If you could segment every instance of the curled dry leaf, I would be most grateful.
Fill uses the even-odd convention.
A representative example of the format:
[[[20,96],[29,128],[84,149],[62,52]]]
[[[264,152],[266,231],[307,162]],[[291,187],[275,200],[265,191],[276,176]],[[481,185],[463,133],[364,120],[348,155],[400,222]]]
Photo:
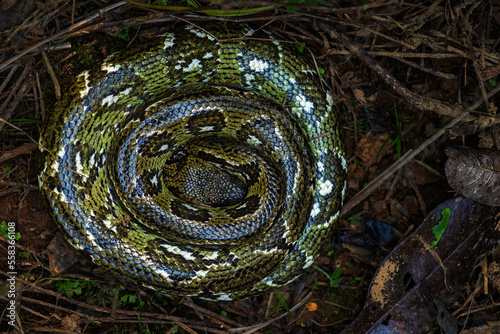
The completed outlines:
[[[370,285],[365,307],[355,321],[344,330],[342,334],[373,333],[426,333],[437,324],[441,327],[443,333],[457,333],[456,319],[450,314],[454,304],[467,290],[467,285],[471,279],[478,279],[473,276],[477,261],[493,249],[500,238],[500,230],[497,225],[500,218],[500,207],[487,206],[467,199],[458,198],[442,203],[432,211],[418,229],[393,250],[380,266]],[[436,238],[431,229],[441,220],[441,212],[448,207],[451,211],[451,216],[447,227],[437,245],[431,249],[429,244]]]
[[[445,152],[449,158],[445,165],[445,170],[448,181],[451,187],[458,193],[463,196],[483,204],[494,206],[500,206],[500,152],[486,149],[478,149],[466,147],[446,147]]]

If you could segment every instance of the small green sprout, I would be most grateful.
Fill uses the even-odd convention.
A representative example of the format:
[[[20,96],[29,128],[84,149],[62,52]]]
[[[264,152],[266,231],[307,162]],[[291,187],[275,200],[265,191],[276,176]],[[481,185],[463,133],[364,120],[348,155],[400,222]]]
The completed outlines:
[[[280,302],[281,304],[290,315],[291,313],[291,312],[289,307],[280,291],[275,291],[274,293],[277,298]]]
[[[13,227],[8,225],[6,221],[2,221],[0,224],[0,235],[5,238],[8,239],[12,238],[10,236],[10,235],[13,231]],[[16,241],[20,239],[21,237],[21,236],[20,232],[15,232],[14,234],[14,238]]]
[[[2,172],[3,172],[5,179],[9,179],[10,178],[10,174],[9,174],[11,170],[11,168],[12,167],[8,166],[4,168]]]
[[[339,278],[342,273],[342,268],[339,266],[332,275],[330,275],[320,268],[316,266],[316,269],[323,273],[330,281],[330,287],[333,287],[339,284],[343,279],[344,278]]]
[[[303,53],[304,50],[306,46],[306,44],[307,43],[303,42],[297,45],[297,50],[298,48],[299,52]]]

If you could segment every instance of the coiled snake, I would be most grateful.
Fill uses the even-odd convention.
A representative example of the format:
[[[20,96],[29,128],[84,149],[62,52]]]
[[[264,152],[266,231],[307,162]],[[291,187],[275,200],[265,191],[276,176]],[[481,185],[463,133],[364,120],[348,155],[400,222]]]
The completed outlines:
[[[297,52],[293,44],[279,42],[270,32],[228,23],[203,27],[187,26],[159,36],[144,45],[110,55],[98,68],[79,74],[42,128],[41,142],[44,150],[45,166],[39,177],[41,191],[47,200],[51,214],[74,247],[89,254],[95,263],[111,270],[114,274],[168,294],[198,296],[209,299],[224,300],[243,298],[288,284],[312,264],[337,221],[345,187],[346,166],[338,116],[331,95],[323,89],[315,69]]]

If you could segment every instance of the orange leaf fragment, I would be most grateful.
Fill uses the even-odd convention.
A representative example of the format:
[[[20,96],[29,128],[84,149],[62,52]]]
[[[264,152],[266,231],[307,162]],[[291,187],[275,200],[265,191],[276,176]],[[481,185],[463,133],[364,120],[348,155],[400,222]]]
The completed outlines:
[[[310,311],[313,312],[317,310],[318,308],[317,304],[313,302],[309,302],[311,303],[306,304],[306,308]]]

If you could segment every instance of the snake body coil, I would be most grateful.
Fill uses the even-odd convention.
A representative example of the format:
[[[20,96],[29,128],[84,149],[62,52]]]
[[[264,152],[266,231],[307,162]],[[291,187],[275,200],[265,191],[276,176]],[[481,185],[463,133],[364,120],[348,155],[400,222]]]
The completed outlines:
[[[169,294],[198,296],[210,299],[228,300],[246,297],[285,285],[299,276],[316,258],[322,245],[330,236],[338,216],[345,189],[346,167],[338,117],[330,94],[324,91],[314,68],[289,45],[278,42],[272,34],[243,26],[224,23],[200,28],[189,26],[163,35],[137,48],[112,54],[98,68],[79,74],[44,126],[40,143],[45,147],[45,167],[39,177],[41,191],[48,201],[50,212],[73,246],[88,253],[95,263],[111,270],[116,274]]]

